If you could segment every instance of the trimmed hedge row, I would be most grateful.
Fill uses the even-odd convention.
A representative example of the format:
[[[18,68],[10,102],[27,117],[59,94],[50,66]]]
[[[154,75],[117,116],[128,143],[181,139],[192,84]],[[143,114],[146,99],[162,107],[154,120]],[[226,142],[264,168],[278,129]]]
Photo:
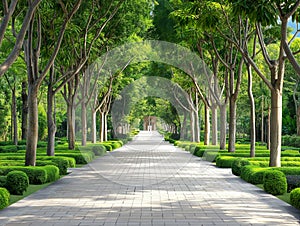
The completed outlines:
[[[55,180],[59,179],[59,171],[58,167],[50,165],[46,166],[38,166],[34,167],[30,166],[24,167],[20,166],[8,167],[2,166],[4,167],[0,167],[0,175],[4,176],[6,175],[10,172],[15,170],[20,171],[22,171],[26,173],[29,179],[29,183],[32,184],[43,184],[49,182],[55,181]]]
[[[246,181],[253,184],[262,184],[263,182],[263,177],[265,172],[268,171],[273,170],[277,170],[282,172],[286,175],[300,175],[300,168],[298,167],[271,167],[265,168],[259,167],[252,165],[247,165],[241,168],[241,178]]]
[[[3,209],[9,205],[10,198],[10,194],[6,188],[0,187],[0,209]]]

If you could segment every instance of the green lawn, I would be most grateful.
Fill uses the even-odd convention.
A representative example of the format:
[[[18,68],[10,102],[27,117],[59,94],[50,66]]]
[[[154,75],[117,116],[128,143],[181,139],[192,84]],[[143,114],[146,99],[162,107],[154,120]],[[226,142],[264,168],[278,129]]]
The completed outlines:
[[[278,198],[287,203],[291,205],[290,200],[290,193],[284,193],[286,194],[275,196]],[[255,185],[258,187],[262,189],[263,189],[263,184],[257,184],[259,185]]]
[[[29,188],[28,186],[26,193],[25,191],[23,195],[11,195],[10,198],[10,205],[24,198],[37,191],[50,185],[51,183],[52,182],[44,184],[38,185],[29,185]]]

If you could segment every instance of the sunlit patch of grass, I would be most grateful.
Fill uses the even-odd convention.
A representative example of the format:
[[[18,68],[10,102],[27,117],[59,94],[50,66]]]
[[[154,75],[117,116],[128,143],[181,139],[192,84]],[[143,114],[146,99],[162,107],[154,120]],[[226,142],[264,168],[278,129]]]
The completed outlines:
[[[10,195],[10,205],[26,197],[35,192],[37,192],[37,191],[50,185],[52,183],[45,183],[47,184],[35,185],[29,185],[29,187],[28,187],[26,192],[23,193],[23,195]]]

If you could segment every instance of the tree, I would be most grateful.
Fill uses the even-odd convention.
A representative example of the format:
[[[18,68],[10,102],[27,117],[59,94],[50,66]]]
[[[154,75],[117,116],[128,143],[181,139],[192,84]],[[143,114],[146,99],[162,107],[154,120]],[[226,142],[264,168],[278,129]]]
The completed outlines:
[[[288,20],[296,11],[300,3],[300,1],[294,2],[287,2],[277,1],[271,4],[268,2],[254,3],[251,1],[247,1],[242,3],[238,1],[232,1],[234,6],[233,11],[239,14],[243,13],[250,18],[251,21],[254,22],[260,48],[265,62],[268,67],[270,75],[270,80],[265,76],[256,64],[247,49],[243,48],[235,43],[235,44],[244,57],[271,91],[271,113],[270,126],[271,124],[270,133],[270,159],[269,166],[281,166],[280,155],[281,157],[281,141],[282,119],[282,97],[286,55],[290,55],[287,46],[288,40],[287,36],[288,30],[287,24]],[[281,22],[280,27],[280,44],[277,55],[272,57],[266,47],[266,39],[264,39],[262,26],[274,26],[277,22],[277,13],[276,9],[278,9]],[[254,13],[253,9],[257,9]]]
[[[19,55],[28,29],[31,23],[37,8],[41,2],[43,0],[28,1],[28,5],[25,16],[24,17],[21,21],[22,25],[18,33],[17,33],[14,25],[15,20],[18,15],[14,15],[18,1],[19,0],[12,0],[10,5],[8,8],[8,2],[7,0],[3,0],[2,3],[3,3],[2,7],[3,17],[2,22],[0,28],[0,45],[1,45],[8,27],[9,23],[9,22],[12,18],[13,23],[12,24],[12,29],[13,33],[16,38],[15,42],[14,47],[10,53],[7,57],[4,62],[1,63],[0,68],[0,76],[3,76],[4,74],[9,68],[16,60]],[[23,4],[20,8],[24,7]]]
[[[36,159],[36,152],[38,136],[38,103],[37,98],[39,89],[46,76],[48,72],[52,66],[59,51],[68,23],[79,8],[82,0],[78,0],[70,7],[69,12],[63,2],[60,2],[60,10],[64,11],[65,15],[56,39],[53,50],[50,56],[44,66],[40,65],[41,52],[41,48],[43,44],[48,45],[52,43],[42,43],[43,39],[44,32],[46,32],[42,30],[42,15],[47,17],[47,16],[53,15],[54,11],[52,11],[43,14],[39,10],[34,16],[34,17],[30,23],[27,31],[27,35],[28,39],[24,43],[25,54],[25,58],[27,66],[28,84],[28,127],[30,128],[27,132],[27,143],[26,148],[25,165],[30,165],[34,166]],[[35,32],[37,33],[37,36],[34,36]],[[44,10],[47,10],[46,5]],[[46,14],[50,12],[50,15]]]

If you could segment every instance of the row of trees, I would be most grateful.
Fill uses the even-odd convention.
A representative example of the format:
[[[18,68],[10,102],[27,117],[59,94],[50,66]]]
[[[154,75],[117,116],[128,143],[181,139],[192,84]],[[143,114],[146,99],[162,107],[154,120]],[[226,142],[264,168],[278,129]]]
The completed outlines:
[[[203,72],[209,82],[197,81],[196,77],[188,76],[176,70],[172,79],[182,86],[190,94],[196,107],[200,98],[205,107],[204,122],[205,135],[204,140],[205,144],[209,144],[210,128],[212,133],[212,144],[217,144],[217,108],[220,113],[220,148],[225,150],[226,138],[227,107],[229,118],[228,150],[234,153],[236,140],[237,104],[238,99],[245,102],[245,96],[238,98],[240,94],[247,90],[249,108],[251,147],[251,156],[255,156],[256,126],[256,107],[255,99],[261,98],[268,107],[268,147],[271,153],[270,166],[280,166],[283,100],[287,96],[291,97],[291,93],[283,95],[284,91],[293,90],[293,97],[296,111],[298,112],[297,90],[299,78],[299,59],[297,60],[299,49],[298,28],[292,33],[288,25],[289,21],[298,24],[298,18],[300,1],[263,1],[259,2],[232,0],[228,1],[220,0],[195,1],[191,2],[183,1],[169,1],[161,0],[154,11],[154,21],[157,37],[166,40],[179,43],[198,52],[200,57],[210,69]],[[199,138],[196,130],[192,130],[191,140],[198,142]],[[297,113],[297,129],[300,126]],[[285,90],[283,86],[285,80],[287,85]],[[262,105],[262,117],[264,113],[264,106]],[[247,74],[247,80],[242,76]],[[247,86],[242,82],[246,80]],[[266,100],[269,95],[270,101]],[[211,122],[209,118],[211,113]],[[258,96],[257,89],[260,93]]]
[[[105,84],[101,84],[102,90],[96,89],[99,84],[91,84],[90,78],[84,74],[89,65],[108,50],[127,41],[138,39],[143,36],[151,25],[150,14],[153,5],[147,1],[124,0],[116,1],[98,1],[94,0],[86,1],[79,0],[50,2],[39,0],[32,1],[4,0],[2,4],[0,10],[2,16],[0,29],[1,57],[0,76],[5,76],[12,94],[12,113],[14,141],[17,145],[18,134],[17,111],[18,92],[22,94],[22,139],[26,139],[26,165],[35,165],[35,160],[38,137],[38,131],[39,101],[46,99],[47,111],[47,139],[48,143],[47,154],[54,155],[55,134],[57,129],[56,122],[56,107],[55,98],[61,100],[60,94],[65,99],[67,119],[69,149],[75,149],[75,110],[78,105],[87,106],[89,102],[93,101],[95,106],[94,113],[101,112],[102,120],[102,125],[101,139],[106,139],[105,129],[107,114],[113,98],[112,83],[123,83],[113,79]],[[82,145],[86,144],[86,133],[82,132]],[[82,127],[86,127],[84,118],[86,114],[82,111]],[[139,20],[134,19],[138,14]],[[95,143],[95,135],[92,139]]]
[[[110,109],[114,101],[120,99],[119,92],[126,86],[144,75],[165,77],[178,84],[186,93],[187,105],[181,107],[186,109],[180,124],[177,111],[169,104],[164,103],[165,110],[158,113],[175,133],[180,126],[182,137],[196,142],[200,141],[199,109],[202,103],[204,114],[204,143],[220,144],[221,150],[226,148],[227,120],[229,124],[228,151],[235,151],[237,120],[237,100],[244,105],[250,105],[249,123],[251,138],[251,156],[255,156],[256,126],[256,100],[260,96],[267,106],[265,98],[270,94],[269,139],[268,145],[271,152],[270,166],[280,166],[281,137],[282,127],[283,81],[288,77],[288,90],[297,90],[299,78],[295,74],[300,74],[297,58],[299,42],[297,37],[298,31],[291,33],[287,25],[291,19],[297,22],[300,1],[264,1],[258,2],[233,0],[177,1],[158,0],[154,2],[130,0],[110,1],[80,0],[49,2],[34,0],[23,1],[11,0],[4,0],[0,9],[2,16],[0,29],[1,57],[0,76],[5,77],[6,88],[4,93],[11,93],[12,133],[16,144],[18,137],[17,109],[22,109],[22,139],[27,139],[26,158],[26,165],[34,165],[39,132],[38,127],[39,103],[44,100],[47,110],[47,155],[54,155],[55,136],[57,129],[57,117],[65,104],[69,149],[75,149],[76,127],[80,127],[82,145],[86,144],[88,133],[87,109],[92,108],[91,142],[96,142],[97,119],[96,114],[100,114],[100,140],[106,140]],[[178,43],[191,49],[199,55],[205,68],[201,73],[207,82],[199,81],[196,75],[200,71],[193,71],[187,74],[175,68],[158,63],[141,63],[129,66],[130,60],[115,74],[111,74],[103,65],[109,57],[104,54],[109,50],[126,42],[143,40],[147,38],[158,39]],[[107,74],[106,79],[95,79],[95,75],[88,72],[93,67],[97,67],[96,71]],[[146,114],[142,111],[133,110],[126,121],[131,122],[140,114]],[[81,125],[76,125],[76,109],[81,108]],[[295,109],[299,117],[298,103],[297,92],[294,92]],[[93,64],[102,55],[103,64]],[[300,133],[300,119],[296,130]],[[218,111],[220,115],[220,125],[218,125]],[[186,131],[186,127],[190,127],[190,135]],[[261,118],[265,112],[262,105]],[[221,130],[218,137],[218,126]],[[134,100],[134,92],[130,95]]]

